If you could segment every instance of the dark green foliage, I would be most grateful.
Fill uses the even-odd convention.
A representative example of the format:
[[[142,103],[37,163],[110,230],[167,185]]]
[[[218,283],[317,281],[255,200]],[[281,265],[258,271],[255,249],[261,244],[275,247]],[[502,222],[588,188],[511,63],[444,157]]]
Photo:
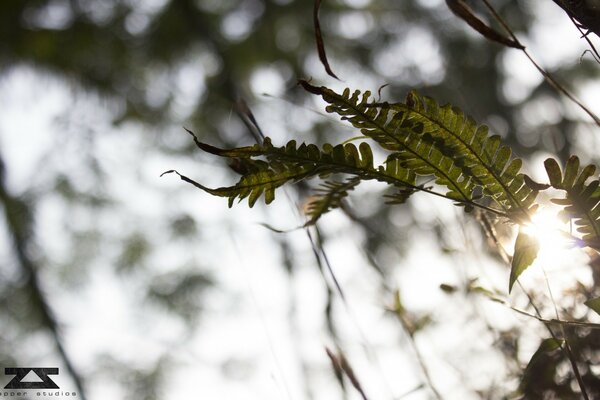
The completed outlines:
[[[119,272],[131,272],[136,268],[143,268],[145,262],[152,248],[151,244],[147,240],[143,234],[136,232],[125,239],[123,249],[116,262],[116,267]]]
[[[584,329],[572,327],[564,327],[564,337],[548,338],[543,340],[529,362],[523,374],[519,389],[523,399],[538,399],[547,398],[571,400],[577,400],[585,398],[581,392],[581,388],[574,382],[575,378],[567,366],[571,364],[564,350],[567,343],[579,368],[582,380],[589,399],[600,399],[600,387],[595,370],[589,366],[597,365],[600,340],[600,330],[594,329]],[[576,321],[584,321],[578,317],[570,316]]]

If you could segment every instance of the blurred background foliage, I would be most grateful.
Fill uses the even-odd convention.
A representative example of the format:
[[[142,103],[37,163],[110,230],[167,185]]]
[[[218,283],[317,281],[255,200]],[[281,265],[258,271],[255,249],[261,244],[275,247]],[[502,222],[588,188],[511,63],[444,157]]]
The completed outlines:
[[[110,380],[124,398],[168,398],[171,382],[164,372],[175,365],[169,354],[201,329],[207,298],[225,299],[229,289],[222,282],[217,242],[243,228],[239,212],[195,214],[209,200],[184,185],[157,179],[160,172],[176,166],[217,186],[233,178],[234,171],[212,165],[213,160],[199,154],[181,126],[194,130],[202,141],[223,147],[252,144],[257,133],[248,119],[248,106],[264,132],[278,143],[294,138],[304,141],[341,142],[339,132],[350,133],[347,127],[324,115],[320,104],[296,86],[301,77],[332,86],[380,90],[385,99],[402,99],[409,88],[416,88],[442,102],[450,101],[503,136],[519,156],[538,162],[544,155],[555,154],[564,159],[575,152],[588,162],[599,162],[593,125],[521,60],[517,52],[485,41],[449,12],[441,0],[333,0],[322,2],[321,23],[330,62],[342,82],[327,77],[317,58],[312,21],[312,1],[288,0],[5,0],[0,3],[0,83],[6,88],[15,80],[29,79],[34,86],[62,88],[61,106],[47,129],[51,133],[38,143],[35,132],[20,132],[18,126],[3,125],[1,195],[6,244],[2,253],[0,365],[36,365],[54,354],[89,398],[100,398],[100,383]],[[457,251],[456,227],[448,226],[448,218],[425,214],[415,199],[406,206],[383,207],[367,191],[345,207],[339,226],[350,226],[360,244],[355,246],[385,302],[390,299],[403,258],[425,234],[439,256],[460,264],[464,253]],[[598,76],[599,67],[590,56],[582,56],[585,45],[560,9],[550,1],[493,0],[493,4],[549,71],[584,96]],[[101,301],[127,292],[132,321],[142,336],[158,323],[174,327],[161,351],[139,358],[103,348],[84,357],[76,355],[86,341],[76,327],[78,319],[60,310],[92,290]],[[503,356],[496,386],[461,388],[475,398],[497,398],[517,388],[523,365],[519,345],[525,324],[498,328],[489,321],[494,351]],[[565,357],[551,355],[522,386],[526,398],[579,398]],[[311,249],[264,230],[284,275],[275,285],[292,285],[302,264],[316,264],[327,277],[325,259],[306,261]],[[591,393],[599,394],[595,355],[600,344],[594,332],[571,331]],[[332,283],[310,288],[326,294],[321,330],[336,343],[341,333],[334,314],[345,308]],[[444,296],[461,297],[470,319],[480,314],[480,296],[474,294],[472,276],[466,276]],[[321,369],[299,354],[304,391],[293,398],[322,398],[312,381]],[[474,220],[452,214],[450,221],[470,232],[473,248],[486,247],[485,235]],[[245,359],[223,359],[223,374],[242,381],[248,374]],[[412,336],[436,319],[398,311]],[[326,247],[337,240],[341,228],[324,227],[313,241]],[[9,151],[12,142],[31,160],[23,173]],[[277,226],[282,225],[282,215],[260,208],[257,219]],[[293,316],[302,295],[289,294],[291,331],[297,331]],[[562,308],[564,318],[585,318],[572,302]],[[21,108],[33,107],[45,94],[38,87]],[[597,288],[583,283],[575,293],[587,299]],[[309,193],[305,185],[288,194],[301,202]],[[485,263],[499,263],[495,249],[487,251]],[[548,43],[567,42],[557,55]],[[487,16],[481,2],[472,2],[473,9]],[[557,20],[571,29],[552,31]],[[19,99],[4,98],[5,104],[17,104]],[[22,135],[21,143],[7,138]],[[243,258],[260,257],[244,253]]]

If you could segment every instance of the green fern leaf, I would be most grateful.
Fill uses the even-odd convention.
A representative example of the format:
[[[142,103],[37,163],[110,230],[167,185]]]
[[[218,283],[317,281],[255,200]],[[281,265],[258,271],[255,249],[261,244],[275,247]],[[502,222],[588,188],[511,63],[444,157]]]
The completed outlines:
[[[595,173],[596,167],[590,164],[581,169],[579,158],[572,155],[567,162],[563,174],[556,160],[550,158],[546,160],[544,164],[552,186],[556,189],[566,192],[566,197],[561,199],[551,199],[553,203],[563,206],[562,216],[568,219],[572,219],[578,231],[582,236],[582,240],[584,245],[600,251],[600,181],[596,179],[586,183]]]
[[[236,199],[241,200],[248,198],[251,208],[263,194],[267,205],[274,200],[276,189],[288,182],[294,182],[313,177],[325,178],[332,174],[344,174],[354,176],[349,180],[339,185],[328,182],[320,192],[318,199],[311,203],[308,208],[309,224],[313,224],[320,216],[334,208],[338,207],[343,197],[363,180],[377,180],[407,191],[411,189],[419,190],[414,173],[400,165],[396,159],[389,159],[382,165],[375,167],[371,147],[363,142],[357,147],[351,143],[335,145],[326,144],[320,149],[314,144],[298,144],[293,140],[281,147],[273,146],[270,139],[266,138],[262,144],[231,149],[221,149],[202,143],[195,139],[197,145],[204,151],[236,161],[237,169],[242,172],[241,178],[234,186],[211,189],[181,175],[181,179],[213,195],[228,198],[230,208]]]
[[[393,111],[388,103],[384,103],[376,107],[369,103],[370,91],[362,94],[358,90],[351,94],[348,88],[340,95],[325,87],[314,87],[305,82],[301,82],[303,86],[313,92],[321,95],[328,104],[326,111],[338,114],[357,128],[366,136],[371,138],[380,144],[383,148],[394,152],[393,157],[398,160],[403,167],[419,175],[436,175],[436,183],[446,186],[450,189],[446,196],[461,201],[470,201],[475,187],[470,179],[460,179],[463,174],[458,165],[435,146],[421,141],[418,136],[422,133],[423,124],[402,118],[401,114]],[[400,133],[401,129],[407,131],[408,135]]]
[[[430,140],[435,137],[449,153],[459,155],[455,160],[462,164],[462,168],[468,168],[477,184],[483,187],[484,193],[490,197],[506,211],[520,211],[526,213],[535,200],[538,193],[527,186],[523,175],[519,173],[522,163],[520,159],[511,157],[513,153],[508,146],[502,145],[500,137],[496,135],[490,137],[487,126],[478,126],[473,119],[464,115],[460,109],[449,105],[441,106],[433,99],[420,96],[413,90],[408,96],[405,104],[400,103],[392,105],[394,109],[408,114],[406,118],[413,119],[423,124],[422,140]]]
[[[369,102],[371,92],[352,92],[348,88],[340,95],[325,87],[315,87],[301,80],[302,85],[311,92],[320,95],[328,103],[327,112],[336,113],[356,127],[366,136],[376,141],[385,149],[393,152],[393,156],[401,161],[402,166],[420,175],[435,175],[437,184],[446,186],[449,190],[447,197],[466,202],[473,200],[476,187],[482,188],[484,195],[489,197],[504,211],[515,214],[515,218],[526,218],[538,193],[525,184],[524,177],[520,173],[521,159],[511,159],[511,149],[501,144],[499,136],[489,136],[487,127],[477,125],[459,110],[450,106],[441,107],[433,100],[411,92],[405,103],[390,104]]]

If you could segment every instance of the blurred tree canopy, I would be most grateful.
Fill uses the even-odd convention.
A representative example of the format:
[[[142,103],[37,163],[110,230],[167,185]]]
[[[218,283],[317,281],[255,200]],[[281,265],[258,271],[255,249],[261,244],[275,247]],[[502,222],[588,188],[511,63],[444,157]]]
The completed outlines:
[[[0,185],[6,235],[11,244],[0,288],[2,307],[1,365],[35,364],[39,355],[14,352],[15,343],[40,341],[35,332],[51,333],[49,341],[82,392],[94,385],[93,372],[120,371],[121,387],[129,398],[164,398],[170,382],[162,375],[170,362],[166,353],[141,368],[114,357],[98,356],[95,365],[74,366],[68,351],[69,316],[61,314],[52,295],[57,290],[75,293],[97,276],[93,271],[109,264],[108,274],[122,283],[121,290],[134,292],[139,303],[155,307],[142,317],[147,319],[159,313],[169,321],[184,321],[183,338],[192,338],[201,316],[218,267],[185,252],[199,243],[210,243],[212,224],[201,224],[184,208],[170,207],[173,197],[145,175],[148,159],[165,170],[199,155],[181,126],[191,127],[206,142],[225,147],[253,144],[258,126],[276,138],[324,142],[331,139],[331,131],[345,129],[320,113],[320,103],[315,103],[295,84],[299,78],[385,92],[387,98],[403,98],[411,87],[442,101],[451,101],[502,136],[522,158],[554,153],[564,160],[573,152],[590,162],[599,163],[593,124],[538,75],[527,72],[516,51],[488,42],[453,15],[442,0],[324,0],[319,14],[330,63],[343,82],[332,82],[318,61],[312,18],[312,2],[289,0],[8,0],[0,2],[0,81],[12,79],[18,71],[29,71],[40,81],[51,80],[69,88],[72,97],[53,129],[53,140],[43,148],[33,175],[17,183],[5,149],[0,149],[3,176]],[[360,234],[365,256],[380,278],[381,290],[391,296],[395,271],[420,232],[435,237],[441,251],[453,259],[453,230],[440,218],[425,223],[418,203],[403,207],[374,207],[367,196],[344,208],[345,217]],[[581,93],[598,77],[598,63],[582,52],[587,48],[574,26],[567,38],[549,29],[557,18],[569,19],[552,1],[492,1],[495,8],[556,78]],[[571,372],[564,372],[565,359],[553,354],[523,381],[524,398],[579,398]],[[110,182],[123,172],[110,169],[98,139],[114,129],[135,142],[141,156],[128,153],[131,178],[114,187]],[[594,332],[573,331],[575,352],[582,354],[581,372],[594,397],[600,393],[598,380],[591,368],[600,345]],[[512,384],[518,375],[520,331],[510,328],[495,330],[495,347],[501,355]],[[299,266],[300,251],[284,237],[274,235],[280,257],[291,282]],[[62,217],[63,250],[52,251],[52,239],[45,231],[47,207],[56,207]],[[332,284],[327,287],[326,327],[333,338],[340,334],[333,312],[341,307]],[[134,201],[128,202],[123,187],[160,199],[147,208],[158,210],[150,216]],[[497,398],[507,390],[505,386],[473,389],[469,392],[482,398]],[[335,241],[334,232],[323,228],[312,241],[323,246]],[[547,43],[566,41],[569,50],[553,56]],[[474,282],[467,276],[462,284],[466,297],[475,296]],[[235,218],[225,215],[221,234],[237,227]],[[495,24],[481,2],[472,2],[473,9]],[[565,316],[584,318],[574,306],[561,310]],[[309,389],[311,373],[305,372],[306,396],[320,398]],[[576,295],[591,295],[597,288],[582,285]],[[211,177],[211,171],[199,168],[199,177]],[[307,189],[300,185],[297,195],[303,199]],[[19,135],[8,127],[2,135]],[[79,102],[91,104],[82,110],[77,109]],[[483,244],[483,229],[475,228]],[[416,314],[408,325],[422,320]],[[403,313],[404,329],[410,318]],[[267,223],[273,216],[264,210]],[[234,171],[219,172],[225,178]]]

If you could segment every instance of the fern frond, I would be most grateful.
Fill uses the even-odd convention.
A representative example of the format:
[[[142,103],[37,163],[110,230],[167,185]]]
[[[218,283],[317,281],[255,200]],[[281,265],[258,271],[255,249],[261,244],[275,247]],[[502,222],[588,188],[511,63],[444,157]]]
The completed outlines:
[[[361,180],[357,177],[352,177],[343,182],[329,181],[322,183],[320,188],[316,190],[317,194],[306,206],[306,213],[311,219],[304,225],[306,226],[313,225],[323,215],[333,209],[340,207],[342,200],[348,196],[348,192],[352,190],[360,184]]]
[[[524,175],[519,173],[522,165],[522,160],[518,158],[513,158],[511,148],[501,144],[501,138],[497,135],[490,136],[486,125],[477,125],[473,119],[467,116],[459,109],[450,105],[441,106],[432,98],[420,96],[413,90],[408,96],[405,104],[400,103],[392,105],[395,110],[408,113],[407,117],[423,123],[423,132],[420,137],[425,141],[438,140],[444,141],[443,146],[453,154],[462,155],[457,159],[465,167],[469,168],[476,182],[484,188],[484,193],[492,198],[504,209],[508,211],[527,211],[536,199],[537,192],[526,185]]]
[[[551,199],[553,203],[563,206],[563,216],[573,220],[578,232],[582,234],[582,239],[585,245],[600,251],[600,181],[596,179],[586,183],[595,173],[596,167],[590,164],[581,169],[579,157],[571,156],[567,162],[563,174],[557,161],[551,158],[547,159],[544,164],[552,186],[567,193],[565,199]]]
[[[361,93],[357,90],[351,95],[348,88],[340,95],[325,87],[318,88],[301,82],[305,88],[316,94],[320,94],[329,105],[326,109],[328,112],[337,113],[367,136],[379,143],[383,148],[394,152],[394,157],[400,161],[402,166],[420,175],[436,175],[436,183],[449,187],[447,196],[459,201],[470,201],[474,188],[472,180],[468,179],[460,179],[464,174],[451,157],[447,156],[437,148],[421,141],[418,136],[422,131],[423,125],[401,118],[401,114],[392,110],[390,105],[386,103],[381,104],[376,107],[369,103],[370,92]],[[406,135],[399,133],[400,128],[410,133]]]
[[[197,145],[204,151],[236,161],[239,171],[243,172],[239,181],[233,186],[214,189],[208,188],[186,177],[181,178],[207,192],[217,196],[228,198],[230,208],[236,199],[241,200],[248,198],[250,208],[264,194],[266,204],[272,202],[277,188],[288,182],[293,182],[317,176],[323,179],[332,174],[345,174],[354,177],[339,186],[332,183],[325,183],[326,192],[322,191],[320,198],[309,209],[310,224],[314,223],[321,215],[338,206],[343,197],[363,180],[377,180],[402,189],[418,188],[415,174],[401,165],[397,160],[391,159],[379,166],[374,166],[372,150],[368,144],[363,142],[357,147],[351,143],[335,145],[326,144],[321,148],[313,144],[298,144],[293,140],[281,147],[273,146],[270,139],[266,138],[262,144],[232,149],[221,149],[196,141]]]
[[[306,90],[321,96],[328,104],[326,111],[336,113],[356,127],[366,136],[373,139],[385,149],[393,152],[393,156],[401,162],[402,166],[420,175],[432,175],[436,177],[436,183],[449,188],[448,196],[460,201],[473,201],[475,189],[481,186],[484,195],[490,197],[503,211],[527,215],[538,193],[525,184],[523,175],[519,173],[522,161],[517,158],[511,160],[511,149],[501,144],[499,136],[489,136],[487,127],[478,125],[459,110],[450,106],[440,107],[434,100],[420,96],[414,92],[409,93],[406,103],[370,103],[370,92],[352,92],[348,88],[340,95],[325,87],[316,87],[301,81]]]

